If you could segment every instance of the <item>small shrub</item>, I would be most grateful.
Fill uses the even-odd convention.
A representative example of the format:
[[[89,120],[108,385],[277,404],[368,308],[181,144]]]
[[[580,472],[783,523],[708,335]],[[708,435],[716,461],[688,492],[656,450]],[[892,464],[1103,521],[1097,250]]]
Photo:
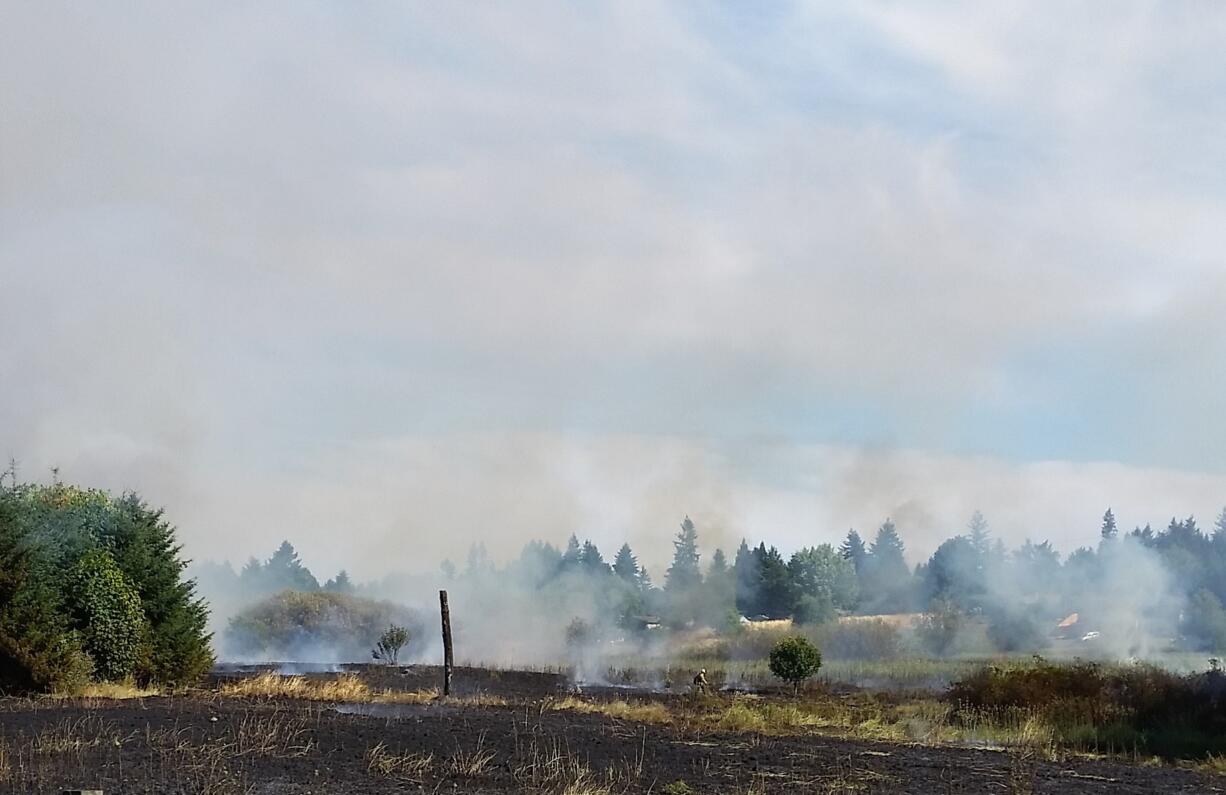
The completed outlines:
[[[809,640],[799,636],[791,636],[781,639],[772,649],[769,656],[769,666],[772,673],[792,685],[795,691],[801,682],[815,674],[821,666],[821,653]]]
[[[407,644],[410,634],[405,627],[392,624],[382,634],[372,652],[372,658],[393,665],[397,663],[400,650]]]

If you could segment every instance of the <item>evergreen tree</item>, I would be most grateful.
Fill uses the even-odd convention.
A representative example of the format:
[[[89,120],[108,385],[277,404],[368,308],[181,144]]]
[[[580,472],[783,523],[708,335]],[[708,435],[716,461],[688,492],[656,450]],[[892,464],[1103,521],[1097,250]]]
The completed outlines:
[[[850,561],[855,571],[859,573],[862,568],[867,555],[866,545],[858,533],[854,529],[850,529],[845,540],[840,548],[840,552],[844,558]]]
[[[861,574],[861,605],[870,612],[894,612],[907,608],[911,581],[911,572],[905,560],[903,542],[893,522],[887,519],[880,527],[866,557]]]
[[[793,603],[790,574],[786,563],[776,547],[767,548],[763,542],[754,552],[757,563],[759,578],[757,591],[758,597],[758,606],[763,614],[772,619],[786,618],[791,614]]]
[[[727,562],[723,550],[717,548],[714,552],[708,574],[708,578],[721,578],[727,575],[729,571]]]
[[[735,592],[735,603],[737,611],[744,616],[756,615],[761,612],[758,608],[758,584],[760,580],[759,562],[757,557],[747,544],[746,540],[742,539],[737,551],[732,569]]]
[[[308,569],[302,564],[292,544],[287,540],[282,543],[263,567],[262,574],[268,592],[276,592],[284,590],[313,591],[319,590],[318,582]]]
[[[609,573],[610,568],[603,558],[596,545],[588,539],[583,544],[580,555],[580,561],[582,569],[586,572],[593,575],[603,575]]]
[[[323,590],[331,592],[352,594],[354,590],[352,582],[346,570],[342,569],[338,573],[335,578],[328,580],[324,585]]]
[[[968,524],[969,535],[968,539],[982,560],[987,558],[990,551],[990,547],[988,523],[980,510],[975,510]]]
[[[477,542],[469,546],[465,573],[466,577],[479,577],[487,575],[493,571],[494,567],[483,542]]]
[[[701,584],[701,575],[699,567],[699,554],[697,550],[697,534],[694,524],[687,515],[684,520],[674,542],[675,553],[672,564],[666,572],[665,590],[671,592],[689,591]]]
[[[1118,530],[1115,517],[1111,509],[1108,508],[1103,517],[1100,534],[1103,541],[1110,541],[1115,539],[1118,534]]]
[[[576,535],[572,534],[568,540],[566,548],[562,555],[560,563],[560,569],[564,571],[573,570],[581,564],[582,551],[580,543]]]
[[[628,543],[624,543],[617,553],[613,566],[613,571],[620,580],[636,586],[640,585],[640,572],[638,563]]]
[[[1220,545],[1226,545],[1226,507],[1224,507],[1218,516],[1215,522],[1213,536],[1213,540]]]

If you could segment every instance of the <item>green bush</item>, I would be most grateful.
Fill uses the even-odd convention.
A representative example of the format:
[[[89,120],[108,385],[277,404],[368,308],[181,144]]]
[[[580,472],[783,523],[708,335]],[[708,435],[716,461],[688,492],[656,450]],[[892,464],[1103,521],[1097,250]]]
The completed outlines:
[[[40,486],[22,484],[0,488],[0,690],[72,690],[88,679],[92,657],[98,674],[107,678],[131,674],[140,682],[176,685],[191,681],[211,667],[206,606],[196,597],[194,583],[182,577],[183,566],[173,528],[132,494],[117,499],[104,492],[64,485]]]
[[[796,687],[803,681],[816,673],[821,665],[822,659],[819,650],[806,638],[798,636],[790,636],[779,640],[771,650],[769,656],[769,668],[774,675]]]
[[[319,591],[310,592],[286,591],[261,601],[232,617],[226,632],[227,652],[240,657],[280,660],[329,660],[356,661],[369,658],[372,638],[378,638],[389,625],[407,627],[410,633],[410,649],[419,637],[422,623],[414,612],[390,602],[367,599],[337,592]]]
[[[392,624],[382,634],[372,652],[372,658],[393,665],[397,664],[400,651],[409,641],[410,634],[406,628]]]
[[[70,577],[71,595],[76,620],[81,629],[85,650],[93,661],[96,677],[105,680],[121,680],[132,674],[137,663],[146,629],[146,622],[140,598],[134,587],[128,582],[110,554],[102,550],[92,550],[78,562]]]

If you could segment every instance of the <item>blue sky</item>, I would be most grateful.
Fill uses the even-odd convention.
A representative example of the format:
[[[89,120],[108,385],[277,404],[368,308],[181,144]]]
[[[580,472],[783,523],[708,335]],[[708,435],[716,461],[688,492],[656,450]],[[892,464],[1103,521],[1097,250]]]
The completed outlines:
[[[14,454],[33,477],[57,464],[69,479],[139,490],[172,511],[194,556],[239,559],[293,538],[309,561],[380,574],[391,547],[422,568],[480,538],[504,558],[530,537],[589,533],[605,546],[630,538],[654,564],[682,515],[694,515],[710,546],[761,537],[792,549],[897,517],[917,559],[980,508],[1007,542],[1046,537],[1065,550],[1090,541],[1108,504],[1130,525],[1196,512],[1206,524],[1226,502],[1226,313],[1226,170],[1226,11],[1211,3],[979,4],[557,4],[157,4],[116,10],[51,3],[6,7],[0,30],[0,452]]]

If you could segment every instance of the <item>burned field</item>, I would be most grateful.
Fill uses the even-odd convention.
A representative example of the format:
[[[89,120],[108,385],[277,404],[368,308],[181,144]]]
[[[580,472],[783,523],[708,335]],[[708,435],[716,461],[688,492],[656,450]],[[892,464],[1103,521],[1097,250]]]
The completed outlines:
[[[243,697],[222,694],[241,674],[229,671],[212,688],[185,695],[113,701],[97,699],[10,699],[0,703],[0,792],[55,792],[68,787],[98,788],[110,793],[275,793],[488,792],[604,793],[897,792],[932,793],[1025,792],[1213,792],[1226,790],[1220,778],[1206,772],[1077,757],[1056,760],[1028,752],[1006,752],[949,745],[862,740],[816,730],[778,735],[749,730],[720,729],[697,721],[652,719],[662,714],[684,715],[689,695],[595,691],[568,697],[565,678],[550,674],[462,669],[456,673],[457,695],[448,700],[420,699],[421,688],[437,682],[437,669],[416,668],[408,670],[365,668],[359,674],[390,693],[384,701],[340,703],[279,696]],[[306,677],[321,686],[346,678],[329,672]],[[732,704],[733,696],[716,695],[706,705]]]

